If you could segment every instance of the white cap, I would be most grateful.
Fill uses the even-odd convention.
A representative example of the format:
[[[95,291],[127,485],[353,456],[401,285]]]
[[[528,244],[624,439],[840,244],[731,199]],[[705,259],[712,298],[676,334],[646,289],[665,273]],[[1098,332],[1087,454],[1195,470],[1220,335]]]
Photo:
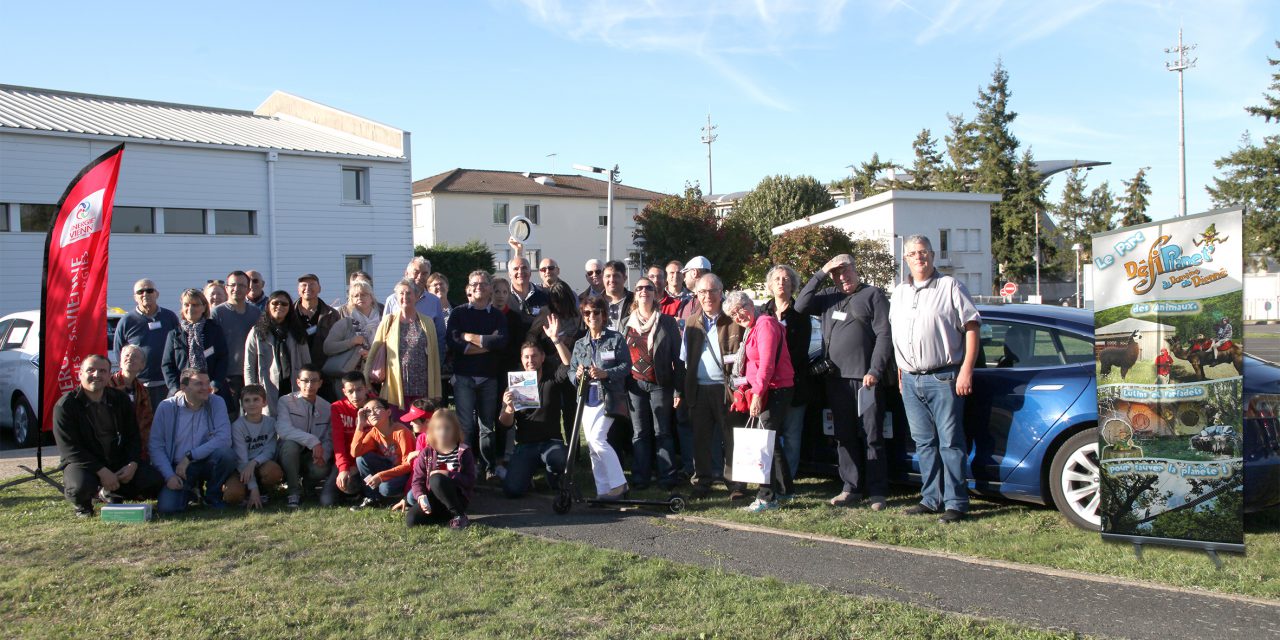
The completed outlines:
[[[688,262],[681,271],[687,271],[696,269],[701,270],[711,271],[712,266],[709,260],[703,256],[697,256],[688,261]]]

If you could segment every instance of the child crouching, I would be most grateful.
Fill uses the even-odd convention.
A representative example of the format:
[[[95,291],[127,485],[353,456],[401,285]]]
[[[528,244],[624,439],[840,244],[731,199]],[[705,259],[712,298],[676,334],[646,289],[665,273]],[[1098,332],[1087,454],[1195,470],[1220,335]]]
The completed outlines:
[[[436,411],[429,422],[425,449],[421,450],[414,462],[413,493],[417,500],[417,507],[406,509],[406,525],[411,526],[433,522],[448,522],[449,528],[462,529],[470,525],[466,512],[476,482],[476,466],[474,454],[462,440],[461,424],[456,413],[447,409]]]

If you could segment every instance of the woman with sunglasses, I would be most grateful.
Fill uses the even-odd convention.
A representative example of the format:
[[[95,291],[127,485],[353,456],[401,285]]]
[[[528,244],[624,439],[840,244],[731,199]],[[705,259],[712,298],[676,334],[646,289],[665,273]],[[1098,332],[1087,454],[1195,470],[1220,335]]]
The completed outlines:
[[[180,297],[179,326],[170,331],[167,337],[162,358],[162,367],[170,397],[179,390],[180,372],[189,367],[196,368],[206,372],[209,377],[214,391],[228,401],[225,382],[229,358],[225,336],[219,324],[210,318],[210,306],[202,290],[192,288],[184,290]]]
[[[278,290],[268,295],[263,313],[245,342],[244,367],[245,384],[261,384],[267,391],[266,414],[274,416],[279,397],[292,392],[293,381],[303,365],[311,362],[305,326],[293,307],[291,296],[286,291]]]
[[[681,335],[675,319],[660,312],[657,286],[651,279],[641,277],[633,288],[634,298],[629,315],[623,320],[623,332],[631,360],[630,376],[626,380],[633,426],[632,445],[634,458],[632,464],[631,487],[637,489],[644,489],[650,484],[651,462],[656,444],[657,482],[665,491],[675,487],[673,423],[673,402],[676,392],[676,383],[685,377],[684,362],[680,359]]]
[[[604,298],[594,297],[582,303],[580,308],[588,333],[575,343],[569,363],[573,384],[578,386],[582,408],[581,427],[587,441],[598,498],[603,499],[615,499],[625,497],[629,488],[618,456],[608,441],[608,434],[615,419],[628,417],[628,397],[626,393],[626,382],[631,369],[631,356],[625,340],[621,334],[608,328],[608,305]]]

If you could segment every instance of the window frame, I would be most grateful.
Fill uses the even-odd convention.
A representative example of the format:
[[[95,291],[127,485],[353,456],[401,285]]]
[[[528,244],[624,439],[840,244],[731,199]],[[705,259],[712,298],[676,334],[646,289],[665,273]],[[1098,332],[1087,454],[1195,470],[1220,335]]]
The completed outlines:
[[[208,235],[209,229],[209,221],[206,209],[201,208],[179,207],[164,207],[158,208],[163,216],[163,233],[166,235],[180,235],[189,236]],[[170,213],[175,211],[186,212],[199,212],[199,216],[201,227],[201,231],[197,232],[191,231],[172,231],[171,226]]]
[[[212,209],[213,225],[213,232],[211,235],[223,236],[252,237],[258,235],[258,230],[256,210],[248,209]],[[223,212],[230,213],[246,213],[248,217],[248,221],[249,231],[246,233],[230,232],[223,232],[220,228],[218,220],[219,214]]]
[[[58,208],[57,204],[26,203],[18,203],[18,231],[29,233],[48,233],[53,226],[58,213]],[[52,211],[46,227],[41,229],[28,229],[25,223],[23,207],[49,207]]]
[[[341,204],[346,205],[367,205],[371,203],[370,192],[370,167],[364,166],[342,165],[341,170],[340,190]],[[354,172],[356,176],[356,198],[352,199],[347,197],[347,172]]]
[[[153,235],[157,233],[156,228],[157,228],[156,207],[150,207],[127,205],[115,205],[112,211],[112,223],[111,234],[118,234],[141,235]],[[150,228],[150,231],[137,231],[117,229],[116,226],[118,220],[117,215],[122,209],[131,210],[142,210],[148,212]]]
[[[503,200],[495,199],[491,203],[493,208],[492,212],[493,216],[491,220],[492,226],[504,226],[508,225],[511,218],[510,209],[510,200],[501,199]],[[503,209],[502,220],[498,221],[498,209],[501,205]]]

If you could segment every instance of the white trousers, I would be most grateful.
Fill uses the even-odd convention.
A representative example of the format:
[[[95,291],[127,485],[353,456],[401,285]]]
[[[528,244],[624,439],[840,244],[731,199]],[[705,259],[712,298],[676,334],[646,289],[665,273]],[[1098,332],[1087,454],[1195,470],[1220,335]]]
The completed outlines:
[[[626,479],[623,469],[616,452],[608,442],[607,438],[614,419],[605,415],[605,407],[602,403],[599,407],[583,406],[582,425],[588,447],[597,494],[603,494],[626,483]]]

